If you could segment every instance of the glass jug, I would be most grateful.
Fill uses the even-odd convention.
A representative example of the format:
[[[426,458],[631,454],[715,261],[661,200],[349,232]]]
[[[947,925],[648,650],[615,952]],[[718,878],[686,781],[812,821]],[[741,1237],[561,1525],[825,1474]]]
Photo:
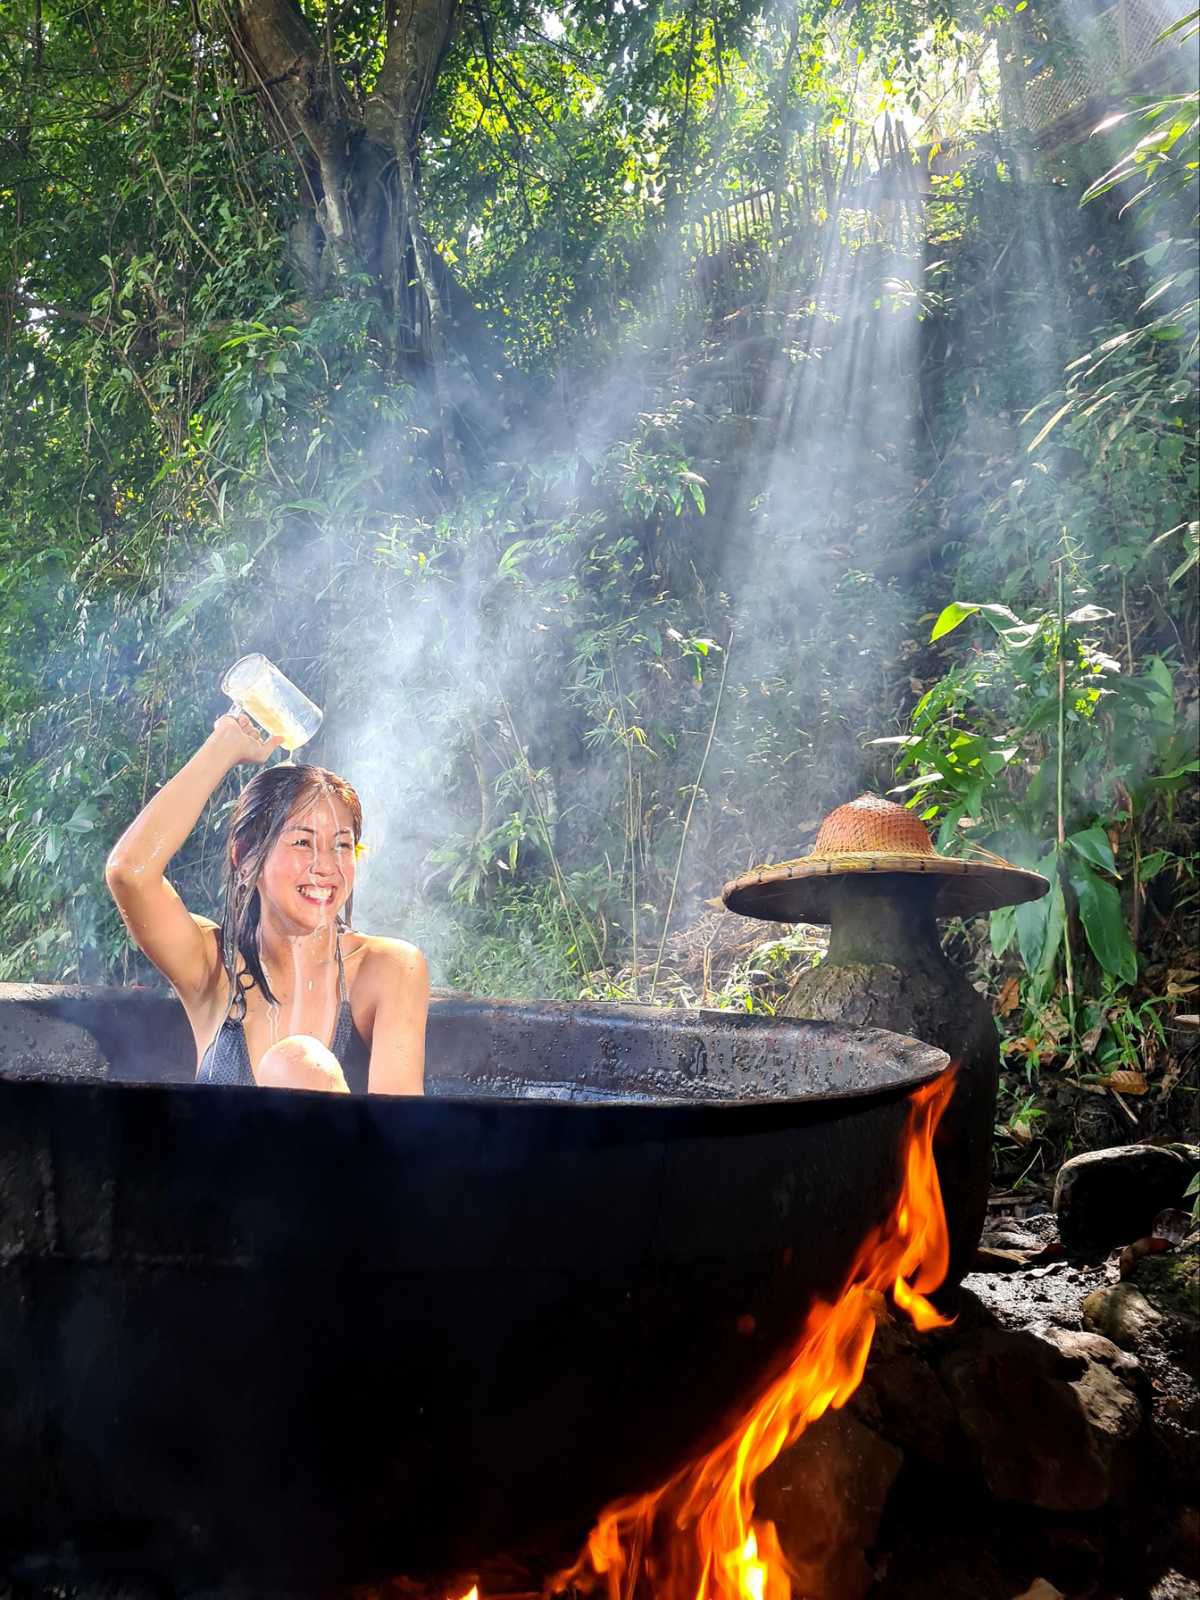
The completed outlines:
[[[260,654],[250,654],[243,657],[227,670],[221,682],[221,688],[234,704],[234,712],[246,712],[267,734],[280,737],[290,756],[312,738],[321,727],[323,711],[304,695],[269,659]]]

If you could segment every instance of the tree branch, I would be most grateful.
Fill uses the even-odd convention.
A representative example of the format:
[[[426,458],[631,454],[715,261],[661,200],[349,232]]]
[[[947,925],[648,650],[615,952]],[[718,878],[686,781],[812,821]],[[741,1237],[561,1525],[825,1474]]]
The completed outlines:
[[[340,267],[344,270],[352,264],[354,249],[352,218],[346,202],[350,152],[362,123],[351,110],[351,97],[331,58],[327,62],[295,0],[244,0],[232,10],[224,7],[231,46],[245,67],[269,121],[282,130],[307,181],[316,210],[324,206],[326,232]],[[318,197],[313,187],[312,171],[300,148],[305,146],[315,160],[323,193]]]
[[[366,109],[367,127],[377,136],[394,144],[397,126],[403,129],[409,142],[410,155],[414,158],[435,83],[458,21],[459,0],[401,0],[390,12],[388,37],[384,61]]]

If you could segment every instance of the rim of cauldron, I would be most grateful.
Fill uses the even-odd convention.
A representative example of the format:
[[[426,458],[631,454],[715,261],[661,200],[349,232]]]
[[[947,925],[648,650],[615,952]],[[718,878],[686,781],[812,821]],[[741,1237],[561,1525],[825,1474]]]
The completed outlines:
[[[949,1054],[916,1038],[890,1031],[811,1019],[764,1017],[705,1008],[692,1011],[615,1003],[553,1001],[537,1002],[456,999],[445,1003],[504,1016],[525,1011],[543,1019],[543,1026],[564,1017],[583,1026],[644,1025],[685,1042],[712,1031],[759,1036],[770,1044],[756,1066],[763,1076],[773,1067],[780,1075],[788,1069],[784,1057],[789,1037],[799,1040],[818,1034],[828,1041],[828,1065],[822,1070],[810,1067],[810,1083],[803,1091],[788,1093],[765,1085],[698,1083],[694,1092],[678,1093],[678,1079],[666,1068],[659,1083],[602,1091],[582,1077],[578,1096],[536,1092],[544,1086],[520,1074],[496,1072],[489,1092],[473,1094],[467,1080],[450,1080],[433,1071],[427,1081],[427,1099],[440,1103],[561,1105],[584,1110],[676,1108],[762,1109],[767,1106],[806,1105],[914,1089],[940,1075],[951,1064]],[[851,1066],[845,1077],[835,1081],[834,1068],[849,1053]],[[502,1093],[505,1083],[522,1086],[518,1093]],[[461,1090],[444,1092],[454,1081],[462,1084]]]
[[[767,1017],[708,1008],[692,1010],[610,1002],[477,998],[443,992],[434,998],[430,1018],[490,1020],[506,1032],[524,1027],[534,1036],[552,1028],[569,1034],[557,1047],[570,1054],[569,1032],[642,1030],[712,1047],[712,1036],[759,1036],[762,1042],[742,1069],[780,1084],[696,1082],[694,1092],[678,1092],[687,1075],[669,1060],[626,1088],[589,1082],[586,1067],[574,1078],[563,1076],[539,1083],[535,1038],[529,1039],[533,1070],[526,1074],[502,1067],[489,1074],[451,1073],[427,1061],[426,1094],[414,1104],[440,1107],[445,1105],[559,1107],[591,1112],[718,1108],[728,1110],[811,1105],[914,1089],[943,1073],[950,1063],[949,1054],[914,1037],[885,1030],[812,1019]],[[52,1071],[9,1074],[0,1069],[0,1082],[69,1082],[79,1086],[195,1090],[202,1093],[257,1094],[257,1089],[162,1081],[73,1076]],[[789,1038],[812,1041],[814,1033],[827,1041],[802,1092],[783,1092]],[[113,996],[122,991],[28,985],[23,998],[35,1005]],[[322,1097],[329,1109],[367,1100],[374,1108],[394,1098],[389,1096]],[[309,1104],[318,1092],[295,1090],[273,1097],[282,1103]]]

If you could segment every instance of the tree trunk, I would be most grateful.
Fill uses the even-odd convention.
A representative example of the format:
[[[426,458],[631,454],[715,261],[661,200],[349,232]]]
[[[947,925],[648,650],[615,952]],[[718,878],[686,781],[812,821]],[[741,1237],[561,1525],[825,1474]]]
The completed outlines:
[[[295,0],[244,0],[230,15],[229,42],[271,128],[287,146],[297,166],[317,236],[293,251],[314,290],[336,277],[362,273],[371,279],[395,326],[397,346],[434,356],[445,320],[438,266],[421,223],[417,181],[417,148],[431,95],[455,26],[459,0],[415,0],[404,8],[390,7],[385,59],[373,92],[362,100],[352,94],[327,48],[319,43]],[[419,298],[408,292],[414,278],[420,284]]]

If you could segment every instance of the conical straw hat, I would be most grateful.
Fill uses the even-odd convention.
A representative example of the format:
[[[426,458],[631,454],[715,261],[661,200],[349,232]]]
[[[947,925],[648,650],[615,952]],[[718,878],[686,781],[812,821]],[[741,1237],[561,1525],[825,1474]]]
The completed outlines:
[[[891,878],[899,889],[902,878],[920,874],[938,878],[934,907],[938,917],[969,916],[1042,897],[1050,887],[1046,878],[989,854],[970,860],[936,854],[926,825],[908,808],[867,793],[831,812],[823,821],[811,853],[794,860],[755,868],[725,884],[721,896],[727,908],[740,914],[772,921],[830,923],[833,880],[851,876]]]

